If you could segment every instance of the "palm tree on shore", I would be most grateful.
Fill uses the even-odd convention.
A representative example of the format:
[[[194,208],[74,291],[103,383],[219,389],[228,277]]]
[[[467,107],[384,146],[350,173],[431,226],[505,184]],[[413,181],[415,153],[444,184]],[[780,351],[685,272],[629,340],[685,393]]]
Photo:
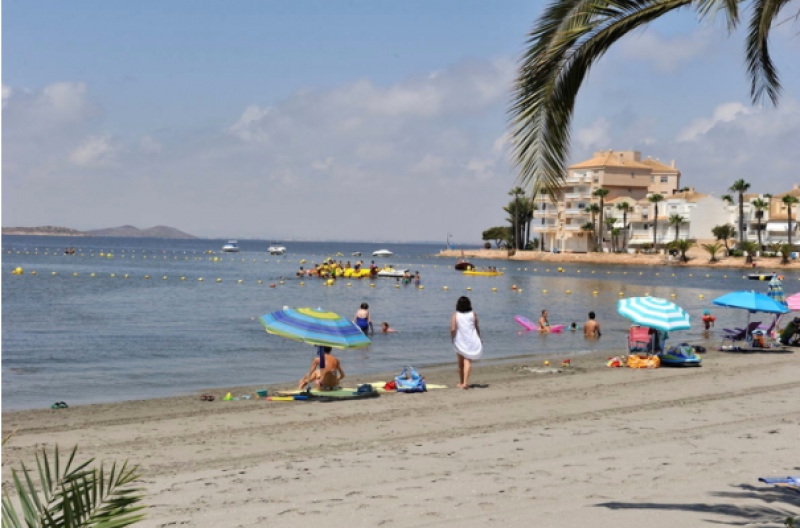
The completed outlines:
[[[709,253],[710,257],[710,262],[714,263],[718,261],[716,257],[717,253],[723,248],[722,244],[716,243],[711,244],[703,244],[702,247]]]
[[[654,205],[653,228],[653,249],[656,250],[657,248],[657,236],[658,214],[658,203],[664,200],[664,196],[659,193],[655,193],[648,196],[648,201]]]
[[[691,8],[703,22],[721,13],[725,16],[729,33],[733,33],[739,26],[741,13],[748,2],[729,0],[637,0],[633,2],[620,2],[605,0],[553,0],[537,20],[529,36],[515,85],[514,98],[510,109],[515,161],[519,169],[519,181],[533,190],[548,189],[556,190],[564,184],[566,160],[569,154],[570,128],[578,93],[591,68],[622,38],[674,11]],[[750,99],[755,105],[767,99],[777,106],[781,91],[781,84],[769,50],[769,36],[774,24],[790,0],[751,0],[745,57],[750,85]]]
[[[514,249],[520,249],[519,246],[521,235],[520,230],[521,232],[522,208],[520,202],[520,197],[524,194],[524,190],[520,187],[515,187],[508,192],[508,195],[515,197],[512,203],[509,207],[512,216],[513,240]]]
[[[604,213],[604,198],[611,192],[607,189],[602,188],[594,189],[593,196],[600,198],[599,207],[599,224],[597,244],[602,252],[603,236],[603,227],[604,223],[603,219]]]
[[[739,179],[733,183],[729,189],[730,191],[738,193],[739,219],[739,241],[741,245],[744,241],[745,234],[744,221],[744,193],[750,188],[750,184],[743,179]]]
[[[792,205],[796,204],[800,202],[797,198],[791,195],[787,195],[782,197],[782,202],[787,205],[788,209],[787,226],[787,234],[788,238],[787,243],[791,250],[792,246],[792,225],[793,221],[792,212]]]
[[[769,209],[770,205],[768,201],[763,200],[759,198],[751,202],[752,206],[755,210],[755,216],[757,220],[757,235],[759,250],[763,249],[762,238],[762,221],[764,214],[765,210]]]
[[[583,210],[591,215],[591,223],[593,227],[593,231],[592,238],[596,240],[596,232],[597,234],[596,225],[597,227],[596,218],[597,214],[600,213],[600,209],[597,203],[592,203]],[[591,251],[591,248],[587,248],[587,251]]]
[[[679,230],[681,225],[684,221],[682,215],[678,214],[673,214],[668,218],[668,222],[675,227],[675,236],[674,240],[678,240],[679,236]]]
[[[627,215],[630,210],[630,205],[627,201],[623,201],[615,206],[615,207],[623,213],[623,224],[622,228],[623,244],[623,250],[627,250],[627,236],[628,228],[627,219]]]

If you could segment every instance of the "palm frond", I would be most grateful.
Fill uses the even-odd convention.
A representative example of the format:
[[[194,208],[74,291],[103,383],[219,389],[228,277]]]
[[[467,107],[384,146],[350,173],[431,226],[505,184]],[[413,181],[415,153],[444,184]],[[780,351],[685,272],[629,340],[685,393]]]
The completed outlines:
[[[593,64],[602,57],[611,46],[625,35],[671,11],[690,5],[692,0],[555,0],[538,22],[529,39],[530,47],[523,59],[516,85],[513,103],[510,110],[514,158],[520,172],[518,180],[535,194],[544,190],[554,199],[559,188],[563,186],[566,161],[569,153],[570,125],[578,91]]]
[[[773,105],[777,105],[782,89],[778,74],[769,52],[768,42],[771,29],[781,10],[781,9],[792,0],[754,0],[753,9],[746,41],[746,64],[751,83],[751,98],[754,104],[759,103],[766,95]]]
[[[129,466],[127,460],[119,468],[115,462],[108,474],[103,464],[96,468],[88,468],[93,459],[77,465],[73,465],[77,449],[77,445],[72,451],[63,467],[56,447],[52,466],[46,449],[42,450],[41,459],[37,452],[38,488],[31,477],[31,473],[23,464],[21,469],[22,477],[16,470],[12,470],[12,478],[21,515],[17,511],[14,501],[4,494],[2,499],[3,511],[3,525],[12,528],[53,527],[85,528],[121,528],[139,521],[144,517],[140,512],[144,507],[137,504],[143,499],[142,489],[131,485],[139,478],[138,466]]]

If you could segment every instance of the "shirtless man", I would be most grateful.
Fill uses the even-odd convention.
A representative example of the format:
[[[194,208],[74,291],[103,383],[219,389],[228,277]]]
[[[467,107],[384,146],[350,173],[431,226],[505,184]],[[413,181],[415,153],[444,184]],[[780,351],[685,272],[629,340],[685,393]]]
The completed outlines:
[[[301,379],[298,385],[298,389],[303,390],[307,385],[314,381],[317,387],[322,391],[329,391],[334,390],[339,386],[339,382],[346,376],[338,359],[331,354],[332,347],[324,347],[324,360],[325,366],[319,369],[320,358],[317,357],[313,360],[308,374]]]
[[[602,336],[601,331],[599,323],[595,319],[595,312],[591,311],[588,315],[589,318],[584,325],[584,336],[587,338],[598,338]]]

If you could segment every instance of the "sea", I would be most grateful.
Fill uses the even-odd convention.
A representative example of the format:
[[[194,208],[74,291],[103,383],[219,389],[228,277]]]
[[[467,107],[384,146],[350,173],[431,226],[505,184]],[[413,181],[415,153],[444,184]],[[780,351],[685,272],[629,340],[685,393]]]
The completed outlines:
[[[351,319],[361,303],[367,301],[376,329],[385,320],[399,332],[373,335],[369,348],[335,351],[348,375],[401,370],[407,364],[421,370],[456,363],[448,328],[458,297],[468,295],[479,318],[484,342],[484,363],[519,358],[539,364],[543,357],[572,360],[577,366],[590,352],[607,351],[609,356],[624,352],[629,321],[616,313],[619,296],[658,296],[674,301],[692,314],[693,329],[672,334],[671,341],[718,343],[718,334],[705,335],[699,322],[703,309],[710,309],[717,318],[716,330],[745,323],[746,312],[713,307],[712,299],[735,290],[767,291],[767,283],[744,280],[741,270],[722,268],[643,267],[485,260],[472,260],[478,268],[495,266],[506,273],[500,277],[466,276],[454,269],[455,259],[435,257],[444,244],[352,242],[284,242],[288,252],[281,257],[268,254],[271,241],[241,240],[239,254],[221,253],[225,240],[181,240],[105,237],[2,236],[2,411],[46,408],[58,400],[74,405],[185,395],[212,388],[261,385],[298,380],[308,369],[315,347],[264,332],[258,316],[287,307],[323,308]],[[393,279],[338,279],[332,287],[315,278],[296,279],[296,271],[331,256],[338,260],[355,262],[352,252],[362,252],[361,260],[420,272],[423,288],[402,284]],[[583,324],[589,311],[595,311],[604,333],[600,340],[585,340],[581,332],[542,335],[525,331],[513,318],[519,314],[536,322],[543,308],[549,311],[550,324]],[[800,274],[787,272],[784,283],[787,295],[800,289]],[[373,250],[392,250],[392,258],[372,258]],[[477,383],[480,379],[480,362],[472,374]],[[75,255],[64,255],[67,247],[75,247]],[[20,267],[23,274],[10,273]]]

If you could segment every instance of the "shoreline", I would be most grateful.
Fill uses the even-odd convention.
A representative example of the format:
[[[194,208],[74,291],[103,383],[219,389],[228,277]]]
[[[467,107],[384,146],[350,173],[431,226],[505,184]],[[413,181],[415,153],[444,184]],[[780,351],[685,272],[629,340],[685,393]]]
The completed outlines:
[[[535,261],[559,263],[593,264],[635,266],[660,266],[708,268],[734,268],[752,272],[762,271],[766,273],[774,269],[791,270],[800,271],[800,261],[795,261],[785,265],[780,264],[780,258],[755,258],[758,268],[753,268],[745,263],[746,257],[722,257],[715,263],[708,262],[708,257],[694,257],[689,254],[690,262],[684,263],[674,260],[668,260],[664,255],[634,254],[595,253],[556,253],[537,251],[518,251],[510,257],[506,249],[469,249],[467,250],[444,250],[433,256],[444,258],[470,258],[492,260],[525,261]]]
[[[376,399],[331,403],[243,401],[203,402],[194,396],[74,407],[69,409],[3,413],[3,433],[17,431],[4,447],[3,482],[20,463],[35,467],[34,453],[43,447],[79,445],[78,459],[124,460],[140,464],[148,517],[137,526],[294,526],[333,515],[352,526],[398,525],[396,520],[412,516],[422,525],[472,527],[529,525],[571,527],[694,526],[706,522],[779,526],[786,516],[800,513],[796,499],[790,492],[758,483],[758,477],[791,475],[800,427],[800,386],[796,383],[800,354],[767,351],[757,354],[707,353],[702,368],[641,370],[606,368],[602,356],[584,356],[561,374],[537,374],[520,368],[560,359],[554,355],[500,364],[476,364],[471,381],[481,388],[433,390],[423,394],[386,394]],[[457,369],[453,366],[422,371],[431,383],[455,384]]]

